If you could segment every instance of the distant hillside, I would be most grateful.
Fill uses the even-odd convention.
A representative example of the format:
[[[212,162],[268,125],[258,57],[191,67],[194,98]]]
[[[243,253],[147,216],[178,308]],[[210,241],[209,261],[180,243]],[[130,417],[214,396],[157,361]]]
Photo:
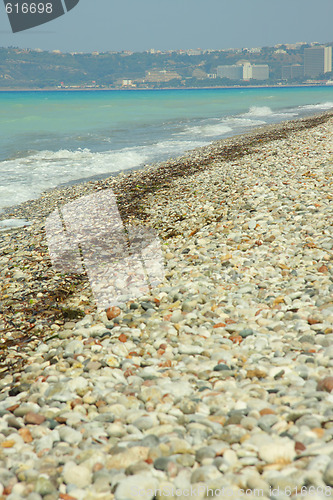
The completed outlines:
[[[162,53],[106,53],[82,54],[78,53],[70,54],[13,48],[0,48],[0,88],[40,88],[60,86],[62,81],[64,86],[85,86],[118,87],[122,85],[122,80],[133,81],[137,87],[144,86],[161,87],[172,84],[176,86],[183,85],[216,85],[222,82],[208,78],[215,73],[217,65],[234,64],[241,60],[247,60],[254,64],[268,64],[270,68],[270,82],[275,82],[281,79],[281,69],[283,64],[302,64],[305,45],[293,50],[286,50],[278,51],[274,48],[263,48],[257,53],[252,53],[246,49],[239,51],[211,51],[196,55],[190,55],[178,52]],[[176,79],[166,83],[167,77],[156,82],[152,82],[152,76],[145,81],[148,72],[156,73],[177,75]]]

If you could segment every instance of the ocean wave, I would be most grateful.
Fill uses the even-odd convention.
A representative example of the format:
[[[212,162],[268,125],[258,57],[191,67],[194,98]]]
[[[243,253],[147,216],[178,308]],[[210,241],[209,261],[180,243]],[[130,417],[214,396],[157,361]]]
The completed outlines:
[[[270,116],[274,113],[273,112],[271,108],[267,106],[263,106],[259,107],[255,106],[251,106],[248,112],[243,115],[244,116],[255,116],[253,117],[262,116],[260,117]]]
[[[232,128],[224,123],[219,123],[217,124],[206,124],[190,127],[186,127],[184,131],[180,132],[179,135],[186,135],[206,137],[215,137],[219,136],[224,135],[232,131]]]
[[[262,117],[262,118],[266,117],[270,119],[273,118],[290,118],[298,115],[297,114],[297,113],[292,111],[284,112],[277,112],[273,111],[270,107],[266,106],[252,106],[247,113],[245,113],[241,116],[246,117]]]
[[[27,157],[4,161],[0,163],[0,198],[2,207],[14,205],[32,199],[38,198],[43,191],[57,186],[64,183],[117,171],[138,166],[147,161],[148,156],[141,151],[136,151],[100,153],[94,153],[87,149],[74,151],[60,150],[55,152],[49,151],[42,151]]]
[[[329,102],[315,104],[307,105],[300,106],[299,109],[304,110],[316,110],[314,109],[323,110],[327,110],[333,108],[333,102],[327,101]]]
[[[244,118],[232,117],[226,119],[226,123],[233,127],[234,128],[236,127],[241,129],[245,127],[254,127],[266,124],[266,121],[256,119]]]
[[[99,178],[121,171],[140,167],[149,163],[179,155],[190,149],[206,145],[206,142],[196,140],[192,141],[170,140],[172,141],[161,141],[151,145],[141,146],[106,152],[93,152],[88,149],[80,149],[73,151],[62,149],[54,152],[46,150],[21,158],[15,158],[0,162],[0,196],[1,204],[0,208],[12,206],[30,200],[38,198],[44,191],[79,180]]]

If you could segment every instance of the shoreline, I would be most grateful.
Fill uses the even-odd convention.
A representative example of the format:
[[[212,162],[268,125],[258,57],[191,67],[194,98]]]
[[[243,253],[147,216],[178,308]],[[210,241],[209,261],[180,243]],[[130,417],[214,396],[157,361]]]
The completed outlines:
[[[143,167],[135,167],[113,173],[107,174],[102,179],[86,181],[83,179],[48,189],[37,199],[29,200],[18,205],[3,208],[4,212],[0,213],[0,221],[11,216],[22,218],[32,217],[34,209],[42,206],[55,196],[64,194],[70,201],[81,195],[74,192],[84,190],[90,193],[97,189],[103,189],[115,187],[121,194],[117,201],[122,216],[126,216],[127,210],[132,204],[134,211],[143,194],[149,193],[149,189],[157,189],[160,183],[164,184],[170,179],[183,176],[189,176],[197,171],[208,166],[213,156],[230,161],[249,154],[258,145],[283,138],[294,131],[312,128],[330,119],[333,115],[333,111],[326,111],[305,117],[273,124],[262,125],[250,131],[215,141],[208,145],[191,150],[178,157]],[[42,212],[49,214],[51,210],[49,204],[47,210]],[[140,181],[142,186],[137,190],[136,185]],[[58,204],[53,201],[53,211]]]
[[[184,87],[146,88],[72,88],[64,88],[52,87],[40,89],[41,88],[22,88],[18,89],[10,88],[0,88],[0,92],[30,92],[70,91],[93,91],[91,92],[100,91],[133,91],[156,90],[160,91],[167,90],[192,90],[227,89],[268,88],[291,88],[314,87],[322,87],[326,88],[333,85],[332,84],[322,83],[311,83],[305,84],[285,84],[255,85],[248,85],[244,86],[240,85],[224,86],[198,87]]]
[[[95,311],[96,307],[93,300],[86,275],[70,275],[62,277],[53,271],[46,244],[44,222],[46,217],[58,207],[83,196],[111,188],[117,194],[117,205],[124,224],[146,224],[150,226],[154,216],[147,208],[149,200],[169,192],[177,182],[192,182],[196,175],[215,170],[216,163],[236,164],[244,158],[263,153],[265,146],[284,140],[293,134],[301,133],[332,120],[333,112],[328,111],[313,116],[260,127],[249,132],[218,141],[206,146],[195,149],[177,158],[140,169],[131,170],[102,180],[86,182],[65,187],[51,189],[45,192],[38,199],[25,202],[17,206],[9,207],[0,215],[0,220],[11,218],[21,218],[26,219],[33,224],[22,228],[9,228],[0,233],[0,243],[1,253],[14,255],[9,261],[5,259],[5,263],[16,262],[16,266],[21,267],[20,246],[27,266],[33,270],[38,279],[33,278],[32,286],[22,295],[13,288],[14,301],[10,295],[12,277],[16,274],[8,271],[5,264],[0,275],[0,295],[5,297],[2,315],[5,323],[0,321],[0,331],[10,330],[8,345],[23,344],[33,335],[33,345],[40,338],[51,334],[50,326],[58,321],[60,325],[64,325],[66,321],[81,317],[85,309]],[[178,233],[171,227],[161,227],[158,221],[154,222],[162,240],[167,239]],[[66,304],[82,293],[89,298],[79,307],[66,309]],[[16,312],[21,310],[21,326],[14,321]],[[3,351],[0,362],[6,364],[5,350]],[[36,329],[34,325],[40,322],[40,326]],[[184,237],[191,232],[185,230]],[[34,319],[31,323],[29,315]]]

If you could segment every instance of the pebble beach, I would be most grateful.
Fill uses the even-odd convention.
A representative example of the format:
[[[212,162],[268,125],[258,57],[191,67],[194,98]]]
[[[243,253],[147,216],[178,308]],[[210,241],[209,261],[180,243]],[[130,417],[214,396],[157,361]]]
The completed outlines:
[[[0,218],[26,218],[31,225],[0,232],[0,373],[0,500],[117,500],[224,497],[234,500],[257,497],[271,500],[333,498],[333,112],[261,128],[250,133],[220,141],[167,162],[99,181],[62,187],[46,192],[40,198],[9,209]],[[60,205],[75,199],[110,187],[117,196],[119,211],[125,224],[150,226],[160,238],[166,278],[147,295],[104,311],[96,308],[86,275],[58,274],[51,265],[45,238],[45,218]]]

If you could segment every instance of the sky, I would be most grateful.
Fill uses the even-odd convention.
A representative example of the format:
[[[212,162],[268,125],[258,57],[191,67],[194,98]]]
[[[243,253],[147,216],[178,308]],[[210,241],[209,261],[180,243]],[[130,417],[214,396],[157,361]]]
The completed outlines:
[[[271,46],[280,43],[311,42],[327,43],[333,41],[332,21],[333,17],[333,0],[80,0],[77,6],[69,12],[57,19],[36,28],[13,34],[11,30],[3,2],[0,2],[0,46],[7,47],[12,46],[16,47],[49,50],[59,50],[63,52],[121,51],[125,50],[142,51],[150,49],[169,50],[197,48],[206,49],[216,49]]]

